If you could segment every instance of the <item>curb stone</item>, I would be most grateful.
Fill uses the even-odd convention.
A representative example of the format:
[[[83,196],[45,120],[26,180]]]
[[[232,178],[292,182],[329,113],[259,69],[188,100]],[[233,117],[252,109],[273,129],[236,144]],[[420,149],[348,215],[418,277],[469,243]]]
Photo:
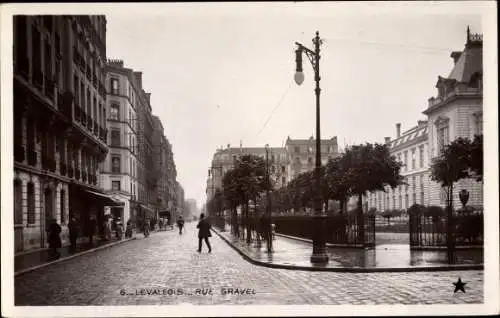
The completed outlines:
[[[446,271],[469,270],[484,270],[484,264],[462,265],[427,266],[415,267],[382,268],[368,267],[367,268],[361,267],[317,267],[293,265],[277,264],[259,261],[251,257],[230,241],[216,230],[212,227],[212,231],[218,235],[225,242],[242,256],[246,260],[254,265],[272,268],[294,270],[310,271],[333,272],[362,273],[393,272],[433,272]]]
[[[94,252],[100,250],[111,247],[131,241],[136,239],[136,237],[133,237],[116,242],[104,245],[78,253],[62,258],[49,262],[38,265],[25,269],[15,272],[14,275],[15,277],[35,270],[51,265],[63,262],[80,256]]]

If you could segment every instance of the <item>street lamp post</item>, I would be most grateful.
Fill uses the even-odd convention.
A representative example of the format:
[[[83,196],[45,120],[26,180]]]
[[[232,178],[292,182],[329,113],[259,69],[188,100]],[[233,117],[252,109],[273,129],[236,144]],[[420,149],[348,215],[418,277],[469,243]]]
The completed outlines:
[[[315,226],[315,232],[313,238],[313,253],[310,259],[312,263],[328,263],[328,256],[326,253],[326,249],[324,229],[325,216],[323,212],[321,186],[321,147],[320,124],[320,92],[321,90],[319,85],[320,77],[319,72],[320,46],[322,43],[317,30],[313,43],[315,48],[314,51],[297,42],[294,43],[298,46],[296,52],[296,72],[294,78],[297,84],[300,85],[304,82],[304,76],[302,68],[302,53],[305,53],[309,59],[314,69],[316,86],[315,88],[316,100],[316,156],[315,173],[316,193],[314,202],[315,210],[314,222]]]
[[[270,187],[269,162],[268,159],[269,145],[267,144],[265,145],[266,153],[266,176],[267,180],[266,193],[267,204],[266,205],[266,210],[268,219],[267,230],[267,251],[268,253],[272,253],[273,249],[272,242],[272,217],[271,208]]]

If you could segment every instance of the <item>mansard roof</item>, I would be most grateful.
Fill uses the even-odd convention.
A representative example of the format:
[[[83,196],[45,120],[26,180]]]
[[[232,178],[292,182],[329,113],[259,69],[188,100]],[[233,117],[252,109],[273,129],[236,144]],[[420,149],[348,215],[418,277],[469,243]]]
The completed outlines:
[[[428,128],[427,121],[421,121],[418,125],[413,127],[405,132],[398,138],[392,141],[388,144],[391,152],[400,150],[420,142],[425,141],[428,137]]]

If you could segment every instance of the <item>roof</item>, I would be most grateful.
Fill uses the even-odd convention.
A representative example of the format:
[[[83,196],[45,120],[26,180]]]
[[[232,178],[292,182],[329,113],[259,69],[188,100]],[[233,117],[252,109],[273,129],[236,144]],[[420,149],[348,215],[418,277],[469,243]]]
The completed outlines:
[[[400,137],[395,139],[396,140],[391,141],[389,145],[390,151],[394,151],[403,148],[407,146],[427,139],[428,135],[428,128],[427,121],[423,121],[422,124],[413,127],[407,131],[403,133]]]
[[[312,137],[311,137],[308,139],[292,139],[288,137],[286,141],[286,145],[301,145],[315,143],[316,141],[316,139]],[[337,144],[337,138],[336,136],[329,139],[321,139],[321,143],[322,145],[326,145]]]
[[[454,66],[448,77],[449,79],[453,79],[459,82],[465,83],[469,83],[472,75],[477,72],[482,72],[483,67],[482,60],[482,45],[480,46],[476,46],[464,49],[464,50],[460,57]]]

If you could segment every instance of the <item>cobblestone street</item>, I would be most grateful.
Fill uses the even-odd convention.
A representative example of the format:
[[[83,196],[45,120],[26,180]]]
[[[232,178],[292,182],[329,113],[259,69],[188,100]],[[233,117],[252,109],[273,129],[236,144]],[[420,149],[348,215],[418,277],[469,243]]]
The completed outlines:
[[[327,305],[344,304],[451,304],[483,303],[483,271],[418,272],[406,273],[341,273],[296,271],[261,267],[250,264],[215,234],[211,239],[213,252],[208,254],[205,246],[201,254],[197,253],[197,234],[194,223],[189,223],[182,237],[175,231],[155,232],[147,239],[138,234],[138,239],[27,273],[15,278],[15,302],[17,306],[34,305],[165,305],[186,303],[204,305],[256,304],[279,305],[323,304]],[[454,293],[454,283],[460,277],[466,284],[466,293],[460,292]],[[244,290],[244,294],[224,293],[229,288]]]

